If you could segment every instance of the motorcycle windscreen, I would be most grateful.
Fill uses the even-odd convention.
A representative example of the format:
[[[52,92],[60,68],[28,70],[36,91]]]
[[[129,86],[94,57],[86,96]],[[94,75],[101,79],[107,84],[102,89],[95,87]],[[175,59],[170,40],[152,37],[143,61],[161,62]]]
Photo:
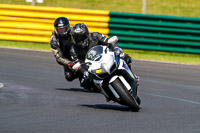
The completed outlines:
[[[103,51],[103,47],[101,46],[96,46],[94,47],[88,51],[87,56],[86,54],[86,59],[93,61],[97,61],[101,59]]]

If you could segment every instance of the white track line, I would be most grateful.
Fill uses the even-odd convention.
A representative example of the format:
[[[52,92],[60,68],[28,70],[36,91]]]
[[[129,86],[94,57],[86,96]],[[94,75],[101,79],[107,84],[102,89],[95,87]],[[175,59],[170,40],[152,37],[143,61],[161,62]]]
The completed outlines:
[[[0,83],[0,88],[3,88],[4,86],[4,84],[2,83]]]
[[[193,101],[184,99],[177,98],[168,96],[161,95],[146,93],[140,93],[142,94],[156,97],[164,98],[173,100],[185,102],[195,104],[200,105],[200,102]]]

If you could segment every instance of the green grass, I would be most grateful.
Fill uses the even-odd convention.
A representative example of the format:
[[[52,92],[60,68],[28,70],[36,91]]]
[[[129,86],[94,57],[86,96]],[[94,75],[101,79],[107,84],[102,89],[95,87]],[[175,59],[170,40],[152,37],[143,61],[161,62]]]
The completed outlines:
[[[43,50],[50,51],[50,47],[49,44],[43,43],[39,43],[25,42],[11,41],[2,41],[1,39],[0,44],[1,47],[5,47],[20,48],[30,49],[37,50]]]
[[[143,59],[148,60],[165,61],[181,63],[186,63],[191,64],[200,65],[200,55],[196,54],[191,54],[175,53],[161,52],[155,51],[151,51],[137,50],[123,49],[124,53],[126,53],[130,55],[133,59]],[[42,50],[51,51],[49,44],[43,43],[35,43],[25,42],[7,41],[0,41],[0,46],[7,47],[24,48],[29,49]]]
[[[40,6],[52,6],[70,8],[93,9],[102,10],[115,11],[122,12],[141,13],[142,11],[142,0],[44,0],[44,3],[40,4],[37,5]],[[196,17],[200,17],[200,0],[148,0],[148,8],[147,10],[148,14],[168,15],[175,16]],[[26,3],[25,0],[1,0],[0,4],[1,3],[10,4],[16,4],[31,5],[31,3]]]
[[[164,61],[171,62],[182,63],[191,64],[200,65],[200,55],[198,54],[191,54],[181,53],[169,52],[171,53],[167,52],[153,51],[135,50],[130,50],[126,49],[125,51],[124,49],[124,52],[130,55],[135,59],[143,59],[147,60]]]

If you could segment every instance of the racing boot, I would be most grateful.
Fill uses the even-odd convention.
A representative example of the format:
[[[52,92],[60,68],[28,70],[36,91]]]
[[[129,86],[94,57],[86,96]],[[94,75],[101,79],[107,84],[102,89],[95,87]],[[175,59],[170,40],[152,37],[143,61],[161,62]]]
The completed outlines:
[[[140,77],[134,74],[134,76],[136,80],[136,85],[137,91],[139,86],[139,81]],[[138,95],[136,101],[138,104],[139,106],[141,104],[141,100]]]

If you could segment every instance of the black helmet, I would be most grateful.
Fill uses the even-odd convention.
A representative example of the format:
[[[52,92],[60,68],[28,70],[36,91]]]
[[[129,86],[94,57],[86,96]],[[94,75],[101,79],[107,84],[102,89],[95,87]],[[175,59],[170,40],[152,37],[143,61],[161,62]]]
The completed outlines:
[[[63,17],[61,17],[57,18],[54,22],[54,26],[56,30],[55,30],[57,35],[62,36],[66,34],[67,34],[68,30],[69,32],[70,27],[69,20],[67,18]]]
[[[88,45],[88,40],[89,32],[87,26],[83,23],[77,23],[79,24],[75,24],[72,28],[72,36],[74,40],[76,45],[82,48],[86,48]]]

